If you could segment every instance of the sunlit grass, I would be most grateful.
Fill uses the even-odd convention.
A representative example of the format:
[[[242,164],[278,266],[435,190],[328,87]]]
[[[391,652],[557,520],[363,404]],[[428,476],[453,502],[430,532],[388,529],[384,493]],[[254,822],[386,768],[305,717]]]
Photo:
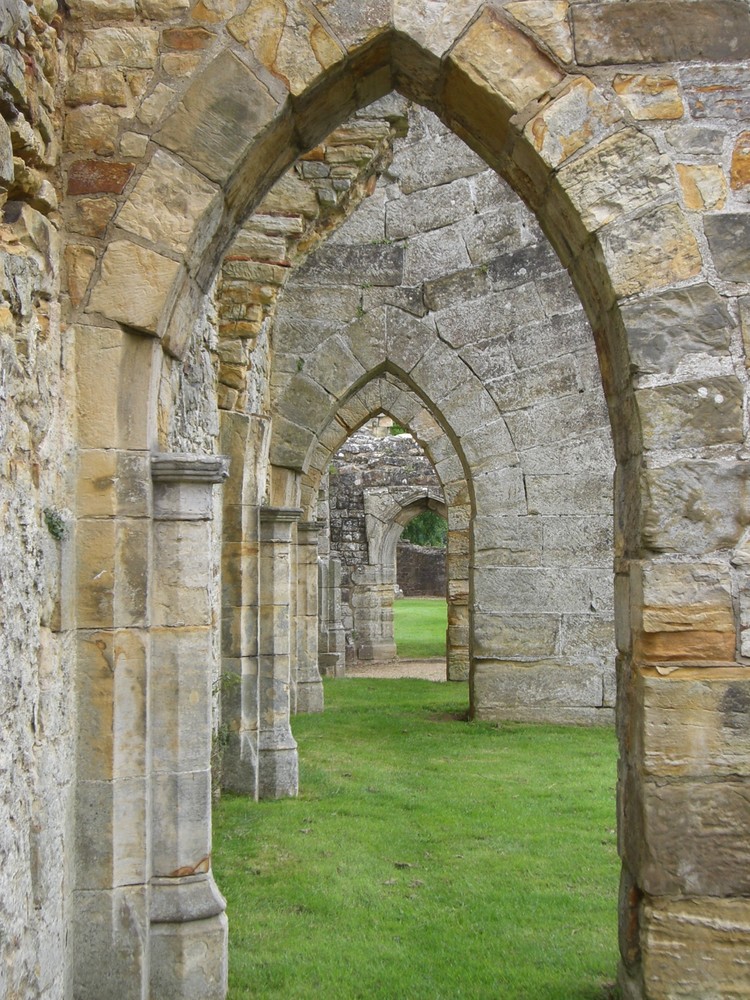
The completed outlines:
[[[398,656],[403,659],[425,659],[445,656],[446,648],[447,606],[445,599],[433,598],[403,598],[394,602],[394,634]]]
[[[228,901],[230,925],[230,1000],[310,1000],[440,1000],[601,1000],[616,968],[616,905],[618,870],[614,828],[615,738],[607,729],[483,724],[457,721],[468,700],[463,684],[443,685],[423,681],[350,679],[326,682],[326,713],[293,720],[302,763],[300,799],[259,803],[225,796],[215,814],[215,872]]]

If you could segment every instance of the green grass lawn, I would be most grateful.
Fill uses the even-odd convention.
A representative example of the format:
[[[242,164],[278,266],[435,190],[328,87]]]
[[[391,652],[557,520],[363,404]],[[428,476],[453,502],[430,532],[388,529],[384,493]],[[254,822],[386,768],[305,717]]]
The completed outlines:
[[[465,723],[458,718],[468,700],[464,685],[411,680],[326,680],[326,712],[321,716],[299,716],[293,721],[300,752],[300,799],[258,803],[226,795],[215,811],[214,864],[218,884],[227,897],[230,926],[230,1000],[356,1000],[603,1000],[616,971],[617,862],[615,844],[615,736],[607,729]]]
[[[446,656],[447,605],[445,599],[433,598],[405,598],[394,601],[394,634],[398,656],[404,659],[426,659]]]

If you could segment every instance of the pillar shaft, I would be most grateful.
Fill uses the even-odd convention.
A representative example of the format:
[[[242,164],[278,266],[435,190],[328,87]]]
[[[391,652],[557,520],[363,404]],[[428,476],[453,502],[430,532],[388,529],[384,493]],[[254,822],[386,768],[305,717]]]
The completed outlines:
[[[297,694],[296,711],[303,713],[322,712],[324,703],[323,686],[318,664],[318,539],[320,528],[319,522],[298,522],[297,529],[296,565],[297,571],[296,637],[296,690]]]
[[[260,586],[259,631],[260,721],[258,744],[258,793],[260,798],[278,798],[296,796],[298,789],[298,768],[297,745],[292,735],[290,723],[291,703],[291,634],[290,607],[292,599],[292,530],[301,515],[300,508],[263,507],[260,511]]]

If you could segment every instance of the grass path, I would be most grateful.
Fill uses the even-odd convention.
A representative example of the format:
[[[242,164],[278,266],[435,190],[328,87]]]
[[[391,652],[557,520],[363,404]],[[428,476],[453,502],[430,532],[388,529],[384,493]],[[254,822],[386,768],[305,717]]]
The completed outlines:
[[[394,602],[394,633],[399,659],[424,659],[445,656],[446,650],[447,607],[445,599],[433,598],[402,598]]]
[[[467,723],[456,720],[468,701],[462,684],[441,685],[424,681],[351,679],[327,682],[325,715],[295,718],[301,765],[300,799],[258,803],[227,795],[215,811],[215,871],[220,888],[227,895],[230,924],[230,1000],[554,1000],[603,1000],[616,968],[616,905],[618,870],[614,828],[615,738],[609,730]]]

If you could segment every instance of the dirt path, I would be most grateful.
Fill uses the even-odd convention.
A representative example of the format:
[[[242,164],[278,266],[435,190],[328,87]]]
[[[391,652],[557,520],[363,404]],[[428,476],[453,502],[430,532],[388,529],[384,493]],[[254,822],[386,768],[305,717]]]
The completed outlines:
[[[417,678],[435,681],[446,681],[446,663],[444,658],[424,660],[399,660],[384,662],[361,663],[346,668],[346,676],[351,677],[386,678]]]

